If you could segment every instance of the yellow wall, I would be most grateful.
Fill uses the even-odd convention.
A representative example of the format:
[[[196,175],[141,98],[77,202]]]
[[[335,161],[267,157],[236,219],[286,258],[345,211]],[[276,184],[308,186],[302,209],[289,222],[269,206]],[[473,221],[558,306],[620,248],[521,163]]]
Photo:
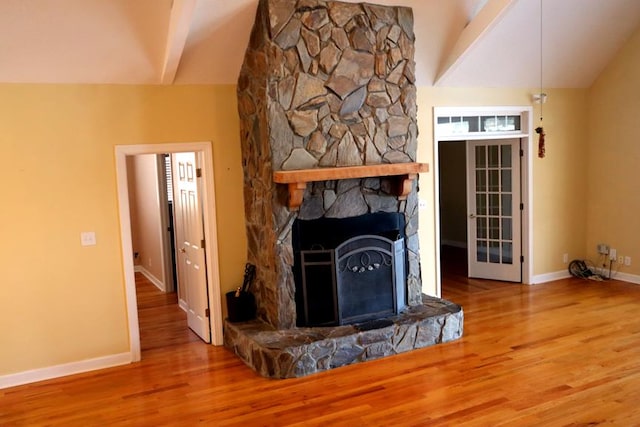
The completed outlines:
[[[243,212],[240,148],[234,86],[167,86],[61,85],[5,85],[0,85],[0,154],[4,161],[0,174],[3,185],[2,208],[0,212],[0,271],[0,375],[121,353],[129,351],[115,173],[114,146],[124,144],[213,141],[219,245],[220,277],[223,291],[233,289],[241,280],[246,254]],[[97,246],[81,247],[80,238],[81,231],[96,231]]]
[[[127,160],[127,173],[129,184],[129,188],[134,187],[133,193],[129,193],[132,243],[134,254],[138,254],[136,265],[140,267],[145,274],[155,279],[156,285],[161,285],[164,291],[170,286],[165,275],[162,248],[164,231],[162,225],[160,209],[167,209],[160,205],[157,154],[134,156]]]
[[[585,143],[587,132],[584,125],[586,114],[587,90],[546,90],[549,96],[544,108],[544,126],[547,137],[547,156],[543,159],[533,158],[533,186],[534,232],[533,276],[566,271],[567,265],[562,262],[564,253],[569,253],[569,258],[584,257],[586,218],[583,192],[587,176],[584,164],[586,160]],[[433,139],[433,107],[498,106],[531,106],[531,93],[538,93],[540,89],[454,88],[420,87],[418,91],[418,124],[420,129],[418,155],[420,161],[433,165],[434,150]],[[420,249],[422,261],[423,289],[428,294],[436,294],[435,242],[434,179],[431,172],[420,176],[420,197],[430,207],[420,211]],[[539,124],[539,105],[534,108],[535,125]],[[537,139],[533,153],[537,155]]]
[[[129,351],[119,231],[114,154],[114,145],[171,142],[213,141],[216,188],[221,291],[233,290],[241,280],[246,253],[242,192],[242,175],[235,86],[0,85],[0,153],[5,161],[0,176],[5,184],[0,219],[2,282],[0,294],[0,375]],[[599,140],[610,140],[616,126],[588,131],[586,123],[588,98],[586,90],[549,90],[549,99],[544,108],[544,124],[547,135],[547,158],[533,160],[534,246],[534,275],[563,271],[562,253],[569,253],[570,258],[586,256],[587,228],[585,190],[588,174],[595,161],[611,154],[606,149],[594,150],[591,167],[586,167],[588,141],[598,149]],[[418,88],[419,160],[433,164],[432,110],[434,106],[527,106],[535,89],[465,89],[422,87]],[[421,211],[420,236],[424,292],[435,294],[435,246],[434,183],[432,172],[421,175],[420,196],[429,206]],[[628,176],[634,177],[631,162],[638,157],[638,149],[632,150],[633,136],[630,131],[617,138],[620,155],[609,161],[612,175],[622,163]],[[626,227],[610,239],[620,241],[619,250],[639,255],[631,250],[635,233],[628,233]],[[606,190],[595,188],[599,196],[588,209],[597,223],[600,203],[610,200]],[[98,244],[93,247],[80,247],[80,231],[96,231]],[[613,106],[620,98],[611,96],[612,101],[600,112],[606,116],[620,111]],[[634,192],[618,190],[618,199],[633,199],[638,207]],[[624,123],[636,130],[638,125],[629,114]],[[624,70],[632,62],[637,72],[637,60],[623,60]],[[616,70],[608,72],[612,79],[617,78]],[[605,234],[595,240],[609,239]]]
[[[589,94],[589,114],[583,126],[589,129],[587,143],[589,154],[587,166],[589,170],[588,191],[585,195],[585,207],[588,211],[587,256],[596,259],[596,244],[606,243],[617,249],[618,255],[632,257],[632,266],[620,266],[620,272],[640,276],[640,222],[638,218],[640,211],[640,61],[640,28],[635,33],[597,80]]]

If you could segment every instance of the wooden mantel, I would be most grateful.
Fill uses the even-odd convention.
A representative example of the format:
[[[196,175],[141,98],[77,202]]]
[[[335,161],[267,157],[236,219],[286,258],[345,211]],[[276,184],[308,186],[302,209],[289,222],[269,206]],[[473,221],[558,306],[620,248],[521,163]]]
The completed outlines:
[[[289,196],[288,205],[291,210],[297,210],[302,202],[306,186],[308,182],[375,177],[394,177],[393,191],[399,200],[405,200],[412,188],[412,181],[416,178],[418,173],[428,172],[429,168],[427,163],[395,163],[393,164],[382,164],[358,166],[338,167],[306,169],[301,170],[273,171],[273,179],[275,183],[288,184]]]

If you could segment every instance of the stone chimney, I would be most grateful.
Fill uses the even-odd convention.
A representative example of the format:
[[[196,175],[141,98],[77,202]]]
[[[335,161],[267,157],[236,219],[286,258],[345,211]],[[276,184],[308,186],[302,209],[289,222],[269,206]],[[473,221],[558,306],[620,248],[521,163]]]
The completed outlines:
[[[411,163],[416,161],[417,139],[413,17],[411,8],[317,0],[260,0],[253,29],[238,83],[238,103],[241,125],[245,209],[248,244],[248,261],[258,267],[254,289],[259,317],[279,329],[294,328],[296,320],[295,289],[292,265],[291,225],[296,218],[311,219],[322,217],[342,218],[377,212],[399,212],[405,214],[408,267],[407,292],[409,305],[420,304],[421,289],[417,232],[417,180],[402,198],[393,192],[394,180],[386,176],[369,176],[353,179],[328,179],[303,185],[304,195],[299,210],[288,204],[289,190],[287,185],[274,183],[274,172],[369,165]]]

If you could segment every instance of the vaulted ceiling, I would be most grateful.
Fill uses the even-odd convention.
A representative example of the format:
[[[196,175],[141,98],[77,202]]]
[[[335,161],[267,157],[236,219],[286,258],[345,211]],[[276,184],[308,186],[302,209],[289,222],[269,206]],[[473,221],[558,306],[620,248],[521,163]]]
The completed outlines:
[[[1,0],[0,5],[0,82],[45,83],[183,84],[230,84],[236,82],[254,18],[258,0]],[[416,40],[416,72],[419,85],[482,87],[536,87],[542,83],[546,87],[589,87],[606,65],[640,25],[640,0],[373,0],[372,3],[411,6],[414,11]]]

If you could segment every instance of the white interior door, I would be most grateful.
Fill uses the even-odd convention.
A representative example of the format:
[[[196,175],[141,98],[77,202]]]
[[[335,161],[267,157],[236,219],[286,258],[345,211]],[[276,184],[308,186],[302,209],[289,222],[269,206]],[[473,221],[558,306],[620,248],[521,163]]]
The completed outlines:
[[[521,214],[520,205],[521,201],[520,176],[520,139],[467,141],[467,203],[469,211],[468,220],[468,272],[470,277],[517,282],[522,282],[521,245]]]
[[[175,212],[177,259],[178,292],[179,304],[187,312],[188,326],[206,342],[210,342],[211,338],[208,301],[205,256],[203,221],[199,185],[198,181],[199,177],[196,153],[172,153],[172,163],[174,194]]]

